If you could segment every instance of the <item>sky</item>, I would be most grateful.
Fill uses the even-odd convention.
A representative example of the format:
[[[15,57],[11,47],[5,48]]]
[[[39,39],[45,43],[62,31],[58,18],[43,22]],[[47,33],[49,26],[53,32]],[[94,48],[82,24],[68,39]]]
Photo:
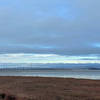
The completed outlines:
[[[100,12],[99,14],[100,6],[100,0],[0,0],[0,63],[19,63],[23,62],[30,63],[100,63]]]

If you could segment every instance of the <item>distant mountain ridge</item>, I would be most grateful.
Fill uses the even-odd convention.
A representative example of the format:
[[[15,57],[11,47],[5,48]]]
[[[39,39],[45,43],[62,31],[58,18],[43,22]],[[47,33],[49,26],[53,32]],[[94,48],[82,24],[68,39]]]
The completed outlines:
[[[25,70],[32,69],[87,69],[96,70],[100,70],[100,64],[41,64],[27,63],[0,63],[0,69],[21,69]]]

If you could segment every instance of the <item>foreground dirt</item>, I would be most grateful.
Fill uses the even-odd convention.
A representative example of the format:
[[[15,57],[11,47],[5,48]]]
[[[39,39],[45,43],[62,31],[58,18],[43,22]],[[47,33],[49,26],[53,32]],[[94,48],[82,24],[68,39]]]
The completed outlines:
[[[0,100],[100,100],[100,81],[96,80],[89,80],[75,79],[53,78],[49,78],[31,77],[0,77]]]

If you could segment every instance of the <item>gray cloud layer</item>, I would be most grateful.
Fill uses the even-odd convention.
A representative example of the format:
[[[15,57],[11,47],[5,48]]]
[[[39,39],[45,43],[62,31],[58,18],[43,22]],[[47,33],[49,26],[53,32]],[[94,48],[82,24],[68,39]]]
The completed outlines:
[[[9,0],[1,0],[0,3],[0,53],[47,53],[66,54],[64,55],[70,54],[74,55],[81,54],[99,54],[100,52],[100,27],[99,29],[100,23],[100,12],[99,14],[100,6],[100,0],[48,0],[19,0],[13,0],[15,1]]]

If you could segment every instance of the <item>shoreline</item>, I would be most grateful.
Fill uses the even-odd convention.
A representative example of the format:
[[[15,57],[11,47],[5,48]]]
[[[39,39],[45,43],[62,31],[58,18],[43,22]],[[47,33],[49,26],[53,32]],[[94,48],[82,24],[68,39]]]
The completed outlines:
[[[90,78],[85,78],[73,77],[64,77],[60,76],[62,77],[49,76],[27,76],[29,75],[23,76],[25,75],[21,76],[16,76],[18,75],[14,76],[0,76],[1,77],[19,77],[26,78],[24,77],[29,78],[51,78],[64,79],[71,79],[84,80],[91,80],[100,81],[100,79]]]
[[[0,70],[0,76],[20,76],[18,77],[22,76],[25,77],[23,76],[28,77],[32,77],[30,76],[35,77],[50,77],[54,78],[52,77],[57,78],[68,78],[83,79],[98,80],[100,80],[100,70],[70,70],[72,71],[66,70],[55,70],[57,71],[53,70],[27,70],[29,71],[23,70],[12,70],[14,71],[10,70]]]
[[[70,78],[64,78],[46,77],[33,77],[15,76],[0,76],[0,100],[96,100],[100,100],[100,80],[80,79]],[[3,99],[2,96],[3,95],[5,95],[5,98],[8,98],[10,96],[11,98],[13,97],[17,99]]]

